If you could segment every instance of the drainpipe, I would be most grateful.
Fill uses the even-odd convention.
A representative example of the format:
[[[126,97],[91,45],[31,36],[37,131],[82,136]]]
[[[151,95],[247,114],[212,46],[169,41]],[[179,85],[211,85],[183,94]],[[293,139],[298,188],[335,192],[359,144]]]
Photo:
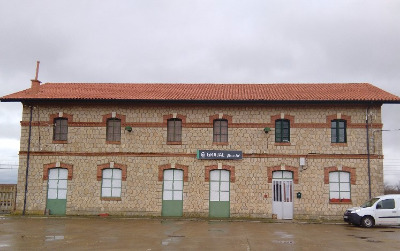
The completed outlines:
[[[26,204],[28,188],[28,177],[29,171],[30,155],[30,151],[31,137],[32,121],[33,107],[31,104],[30,108],[30,112],[29,129],[28,140],[27,159],[26,171],[25,182],[25,186],[24,203],[23,210],[22,214],[25,215],[26,208]]]
[[[28,177],[29,173],[30,153],[31,138],[32,124],[33,106],[31,103],[30,108],[29,131],[28,135],[28,139],[27,160],[26,170],[25,181],[25,186],[24,203],[22,215],[25,215],[26,209],[26,204],[28,188]],[[30,94],[35,95],[39,93],[40,85],[41,82],[38,79],[39,67],[40,61],[37,61],[35,79],[31,80],[31,87]]]
[[[369,107],[367,107],[366,112],[366,128],[367,146],[367,156],[368,160],[367,164],[368,168],[368,183],[369,199],[371,199],[371,178],[370,161],[370,151],[369,134],[369,122],[368,117],[369,111]]]

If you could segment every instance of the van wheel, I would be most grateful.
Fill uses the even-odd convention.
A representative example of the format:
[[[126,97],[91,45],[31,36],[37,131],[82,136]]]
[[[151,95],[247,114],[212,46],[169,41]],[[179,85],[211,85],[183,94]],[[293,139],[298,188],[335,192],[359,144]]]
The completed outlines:
[[[373,227],[375,223],[373,218],[370,216],[366,216],[362,218],[361,221],[361,225],[364,227],[368,228]]]

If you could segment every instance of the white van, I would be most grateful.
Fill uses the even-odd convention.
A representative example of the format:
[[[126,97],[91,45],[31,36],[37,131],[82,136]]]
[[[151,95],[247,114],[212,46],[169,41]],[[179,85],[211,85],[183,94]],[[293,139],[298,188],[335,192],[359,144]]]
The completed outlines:
[[[350,208],[345,212],[343,217],[345,222],[357,225],[361,225],[364,227],[372,227],[375,225],[400,225],[400,194],[396,194],[392,195],[384,195],[373,198],[365,203],[359,207]]]

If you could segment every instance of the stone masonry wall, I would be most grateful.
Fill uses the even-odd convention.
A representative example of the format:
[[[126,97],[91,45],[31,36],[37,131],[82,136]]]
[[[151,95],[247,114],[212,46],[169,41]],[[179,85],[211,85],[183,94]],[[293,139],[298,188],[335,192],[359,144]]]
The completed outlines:
[[[272,184],[268,176],[268,168],[279,170],[290,168],[297,171],[298,181],[294,186],[294,194],[301,191],[302,199],[294,198],[294,218],[338,217],[349,207],[361,204],[368,198],[367,157],[365,119],[365,107],[356,105],[346,106],[310,105],[245,105],[197,104],[179,105],[111,104],[107,105],[91,104],[62,105],[58,104],[37,104],[33,112],[28,192],[26,208],[27,213],[43,214],[46,206],[47,182],[43,177],[44,165],[60,162],[73,166],[73,177],[68,181],[67,204],[67,214],[91,214],[108,213],[114,215],[161,215],[162,201],[162,181],[158,180],[159,167],[168,164],[188,165],[188,180],[184,182],[183,213],[187,216],[208,216],[209,198],[209,183],[205,177],[205,167],[219,164],[233,166],[235,171],[235,181],[230,183],[230,213],[232,217],[272,217]],[[116,201],[101,200],[101,181],[97,181],[97,166],[111,162],[127,165],[126,180],[122,182],[121,200]],[[351,203],[329,203],[329,185],[324,182],[325,169],[330,167],[355,169],[355,183],[351,185]],[[371,157],[372,190],[373,196],[383,193],[383,170],[381,134],[377,129],[381,129],[380,107],[373,107],[374,119],[371,125]],[[21,147],[17,202],[17,210],[21,212],[23,208],[29,120],[29,108],[24,107],[21,134]],[[167,145],[167,131],[163,115],[178,114],[186,117],[182,130],[182,145]],[[233,119],[229,122],[229,141],[227,145],[215,145],[212,141],[212,122],[209,117],[228,115]],[[126,117],[122,126],[120,144],[110,144],[106,142],[106,129],[103,116],[113,113]],[[196,160],[197,149],[242,150],[244,155],[243,160]],[[52,138],[53,130],[51,119],[54,114],[69,115],[68,141],[62,144],[54,143]],[[330,118],[347,119],[347,144],[331,144],[330,127]],[[275,143],[274,118],[291,117],[290,144]],[[306,157],[306,166],[300,168],[299,157]],[[271,127],[271,132],[264,134],[263,127]],[[132,126],[132,133],[124,130],[125,126]]]

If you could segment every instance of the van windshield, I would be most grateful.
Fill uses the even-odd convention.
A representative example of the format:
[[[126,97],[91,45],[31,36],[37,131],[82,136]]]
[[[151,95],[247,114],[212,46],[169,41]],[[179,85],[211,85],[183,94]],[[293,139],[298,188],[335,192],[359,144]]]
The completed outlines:
[[[379,198],[372,198],[372,199],[366,202],[362,205],[360,206],[363,208],[371,207],[375,202],[379,200]]]

